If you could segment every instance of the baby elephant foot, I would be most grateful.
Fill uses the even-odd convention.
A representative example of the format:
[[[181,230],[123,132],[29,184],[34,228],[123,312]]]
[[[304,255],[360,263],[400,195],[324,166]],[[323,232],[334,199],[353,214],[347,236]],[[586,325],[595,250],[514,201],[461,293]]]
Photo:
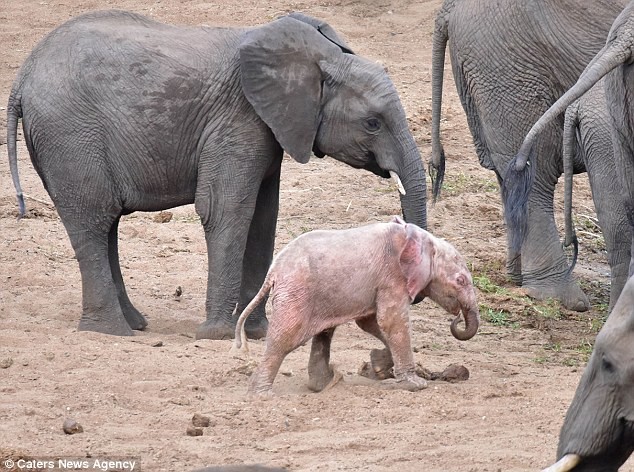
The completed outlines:
[[[321,392],[330,389],[339,382],[343,378],[343,374],[333,368],[330,364],[326,370],[321,370],[318,372],[309,368],[309,375],[308,388],[314,392]]]
[[[401,389],[414,392],[415,391],[423,390],[428,387],[426,380],[414,374],[408,374],[392,379],[387,379],[382,381],[381,384],[384,388],[391,389]]]

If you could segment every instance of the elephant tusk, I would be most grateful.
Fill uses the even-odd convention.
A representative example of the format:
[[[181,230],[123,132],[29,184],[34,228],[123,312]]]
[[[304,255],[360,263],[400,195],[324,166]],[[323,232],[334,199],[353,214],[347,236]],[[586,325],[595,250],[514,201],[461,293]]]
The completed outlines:
[[[567,454],[561,458],[558,462],[543,470],[542,472],[568,472],[572,470],[580,463],[581,459],[579,455],[575,454]]]
[[[389,171],[389,173],[392,178],[395,182],[397,186],[399,191],[401,195],[406,195],[406,192],[402,183],[397,173],[393,171]]]

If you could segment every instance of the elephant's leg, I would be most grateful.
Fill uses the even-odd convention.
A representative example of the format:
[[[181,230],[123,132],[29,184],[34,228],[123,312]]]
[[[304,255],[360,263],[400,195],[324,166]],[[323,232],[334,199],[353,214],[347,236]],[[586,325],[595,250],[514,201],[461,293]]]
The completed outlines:
[[[147,326],[147,322],[145,318],[132,304],[128,297],[125,287],[120,267],[118,247],[118,228],[120,217],[117,217],[110,230],[108,237],[108,254],[112,277],[116,287],[118,298],[124,317],[131,328],[135,330],[142,330]]]
[[[538,299],[546,299],[551,298],[559,300],[566,308],[577,311],[586,311],[589,307],[589,301],[577,283],[568,271],[569,266],[563,251],[554,219],[553,208],[554,186],[559,175],[558,170],[552,170],[553,164],[544,159],[540,159],[538,171],[532,193],[529,202],[529,210],[527,235],[521,250],[522,286],[530,297]]]
[[[330,364],[330,347],[335,328],[330,328],[318,334],[313,337],[308,368],[309,381],[308,382],[308,388],[313,391],[317,392],[321,391],[325,388],[333,381],[335,374]]]
[[[249,230],[243,264],[240,296],[237,313],[241,313],[248,303],[252,300],[259,290],[264,280],[273,258],[276,225],[279,206],[279,191],[281,164],[263,181],[258,194],[255,210]],[[268,322],[265,313],[266,302],[262,302],[250,315],[245,324],[246,335],[252,339],[265,338],[267,330]]]
[[[85,212],[78,212],[75,208],[68,209],[62,205],[56,204],[58,211],[67,231],[77,259],[79,264],[82,282],[82,315],[79,325],[79,330],[92,331],[114,335],[132,335],[133,333],[122,312],[115,283],[113,279],[110,263],[108,237],[111,228],[118,216],[108,217],[104,216],[100,221],[94,223],[94,218],[85,213],[101,215],[95,208]]]
[[[596,212],[604,237],[611,274],[610,295],[610,311],[616,302],[628,278],[632,238],[631,229],[627,219],[625,205],[621,199],[622,193],[614,190],[618,177],[614,168],[614,164],[609,157],[602,154],[598,156],[590,155],[594,159],[589,159],[586,164]],[[611,143],[607,142],[608,150]]]
[[[272,387],[274,380],[285,357],[299,346],[315,335],[321,335],[310,331],[310,324],[306,324],[306,313],[294,303],[281,296],[275,299],[273,309],[275,315],[270,323],[266,341],[266,348],[260,363],[250,378],[248,390],[249,396],[272,396]]]
[[[239,302],[241,289],[243,262],[252,220],[256,207],[258,194],[262,181],[276,156],[255,156],[214,157],[222,162],[216,162],[210,157],[201,157],[202,162],[195,199],[195,206],[204,227],[208,253],[208,274],[206,308],[206,321],[197,328],[196,339],[233,339],[237,317],[233,316]]]
[[[394,364],[391,352],[377,322],[376,316],[372,315],[358,320],[356,320],[357,325],[363,330],[379,339],[386,347],[383,349],[372,349],[370,353],[370,364],[373,374],[376,379],[382,380],[390,377],[390,370],[393,368]]]
[[[426,381],[417,375],[411,346],[410,325],[408,310],[409,306],[405,303],[400,306],[395,306],[393,302],[387,300],[383,303],[379,300],[377,308],[376,320],[388,348],[392,355],[394,366],[394,376],[397,387],[412,391],[420,390],[427,387]],[[389,379],[383,382],[389,382]]]

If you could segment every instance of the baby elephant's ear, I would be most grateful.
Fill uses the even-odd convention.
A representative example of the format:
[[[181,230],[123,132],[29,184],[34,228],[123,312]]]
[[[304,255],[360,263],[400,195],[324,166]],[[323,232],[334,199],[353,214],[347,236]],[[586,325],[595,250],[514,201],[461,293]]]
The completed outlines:
[[[426,287],[431,277],[431,259],[433,256],[430,252],[431,241],[420,229],[408,223],[405,227],[406,235],[400,257],[400,266],[406,280],[407,290],[411,300],[415,299],[422,289]]]

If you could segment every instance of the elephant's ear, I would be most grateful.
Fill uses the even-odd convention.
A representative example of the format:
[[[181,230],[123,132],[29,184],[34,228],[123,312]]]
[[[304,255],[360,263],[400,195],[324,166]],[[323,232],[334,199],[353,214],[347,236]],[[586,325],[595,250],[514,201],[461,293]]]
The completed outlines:
[[[406,233],[405,240],[399,261],[401,269],[406,279],[407,286],[407,290],[411,300],[415,300],[420,291],[427,286],[431,277],[431,261],[434,255],[434,248],[429,238],[425,237],[421,230],[413,225],[407,224],[404,229]]]
[[[312,26],[327,39],[338,46],[344,54],[355,54],[347,44],[328,23],[319,19],[309,16],[299,12],[294,12],[287,15],[290,17],[303,22]]]
[[[248,31],[239,48],[242,86],[244,94],[259,116],[271,129],[277,140],[286,152],[299,162],[304,163],[309,161],[319,124],[322,87],[322,73],[318,63],[324,59],[342,55],[340,48],[323,36],[312,26],[289,17],[284,17],[268,24]]]

